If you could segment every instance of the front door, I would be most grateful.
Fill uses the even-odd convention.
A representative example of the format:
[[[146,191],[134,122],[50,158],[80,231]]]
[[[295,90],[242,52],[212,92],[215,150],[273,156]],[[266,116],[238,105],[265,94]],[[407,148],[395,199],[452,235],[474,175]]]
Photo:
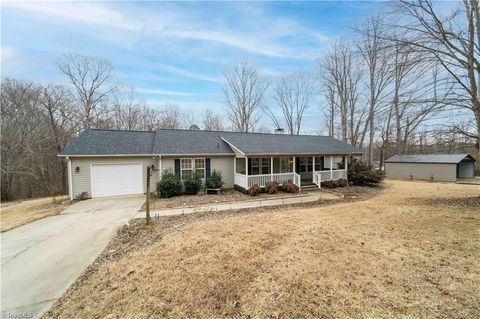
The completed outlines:
[[[311,157],[296,157],[296,167],[295,169],[296,173],[300,175],[302,185],[309,184],[313,183],[313,158]]]

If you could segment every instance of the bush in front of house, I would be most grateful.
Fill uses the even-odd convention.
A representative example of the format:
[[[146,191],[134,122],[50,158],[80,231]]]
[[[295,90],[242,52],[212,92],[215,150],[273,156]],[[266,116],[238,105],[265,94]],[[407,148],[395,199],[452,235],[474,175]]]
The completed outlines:
[[[298,186],[294,184],[291,180],[288,181],[284,183],[283,182],[282,188],[284,192],[291,193],[298,193],[300,189],[299,188]]]
[[[213,170],[210,176],[210,177],[205,180],[205,187],[208,189],[218,189],[223,187],[224,182],[223,182],[221,173],[215,170]]]
[[[199,173],[195,171],[195,172],[189,175],[184,178],[183,182],[185,189],[186,194],[193,195],[195,195],[201,190],[202,186],[202,181],[201,177]]]
[[[259,185],[255,184],[253,184],[248,190],[248,194],[251,196],[256,196],[260,193],[261,189]]]
[[[161,197],[171,197],[180,195],[182,190],[182,183],[180,177],[175,175],[172,170],[168,169],[163,172],[160,182],[159,180],[156,185],[156,189],[158,193]]]
[[[382,182],[384,176],[379,172],[374,170],[372,166],[366,163],[356,159],[355,159],[349,164],[347,172],[348,179],[353,185],[370,186],[374,186]]]
[[[277,182],[273,181],[269,182],[265,185],[268,194],[273,194],[277,193],[279,184]]]

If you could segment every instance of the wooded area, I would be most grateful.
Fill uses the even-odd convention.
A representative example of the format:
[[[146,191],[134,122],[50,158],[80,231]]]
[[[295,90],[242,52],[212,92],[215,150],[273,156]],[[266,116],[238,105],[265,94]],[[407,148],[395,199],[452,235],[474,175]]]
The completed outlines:
[[[362,25],[352,26],[353,31],[348,37],[332,42],[324,54],[319,56],[316,68],[309,73],[299,72],[279,78],[264,77],[253,65],[242,63],[224,72],[224,115],[205,108],[201,119],[182,112],[180,105],[166,104],[158,108],[151,107],[130,87],[117,85],[113,75],[113,65],[104,59],[68,53],[57,62],[57,69],[70,82],[68,87],[54,84],[42,85],[28,81],[4,78],[1,85],[1,199],[6,200],[66,193],[66,164],[56,155],[68,142],[83,130],[90,127],[135,130],[154,130],[160,128],[197,128],[209,130],[230,130],[246,132],[272,132],[274,128],[284,128],[287,134],[300,134],[307,110],[316,114],[318,133],[328,134],[366,150],[365,158],[370,163],[383,160],[393,154],[432,152],[469,152],[478,158],[480,153],[480,16],[478,0],[465,0],[450,12],[439,11],[431,1],[414,0],[393,3],[387,17],[369,17]],[[271,127],[266,126],[265,121],[272,122]]]

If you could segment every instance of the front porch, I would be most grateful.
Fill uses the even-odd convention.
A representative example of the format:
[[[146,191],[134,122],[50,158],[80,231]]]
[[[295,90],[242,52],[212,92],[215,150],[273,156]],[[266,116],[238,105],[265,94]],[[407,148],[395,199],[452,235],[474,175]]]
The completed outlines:
[[[320,188],[322,182],[330,180],[346,179],[348,164],[347,156],[339,155],[314,155],[310,156],[290,156],[264,157],[237,157],[234,161],[234,184],[248,190],[252,185],[256,184],[261,187],[265,187],[268,182],[274,181],[281,185],[286,182],[290,181],[300,187],[313,184]],[[335,169],[339,163],[343,163],[344,169]]]

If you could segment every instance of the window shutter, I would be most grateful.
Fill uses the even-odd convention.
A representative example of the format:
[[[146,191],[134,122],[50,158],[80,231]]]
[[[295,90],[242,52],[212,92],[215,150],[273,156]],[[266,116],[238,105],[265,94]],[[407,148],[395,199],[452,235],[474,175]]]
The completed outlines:
[[[248,175],[251,175],[252,173],[252,159],[250,158],[249,157],[247,161],[248,165],[247,164],[248,168]]]
[[[180,177],[180,159],[175,159],[174,162],[175,175]]]
[[[300,159],[298,156],[295,160],[295,172],[298,173],[300,172]]]
[[[210,158],[206,158],[208,159],[205,159],[205,172],[206,178],[209,178],[211,175],[211,167]]]

